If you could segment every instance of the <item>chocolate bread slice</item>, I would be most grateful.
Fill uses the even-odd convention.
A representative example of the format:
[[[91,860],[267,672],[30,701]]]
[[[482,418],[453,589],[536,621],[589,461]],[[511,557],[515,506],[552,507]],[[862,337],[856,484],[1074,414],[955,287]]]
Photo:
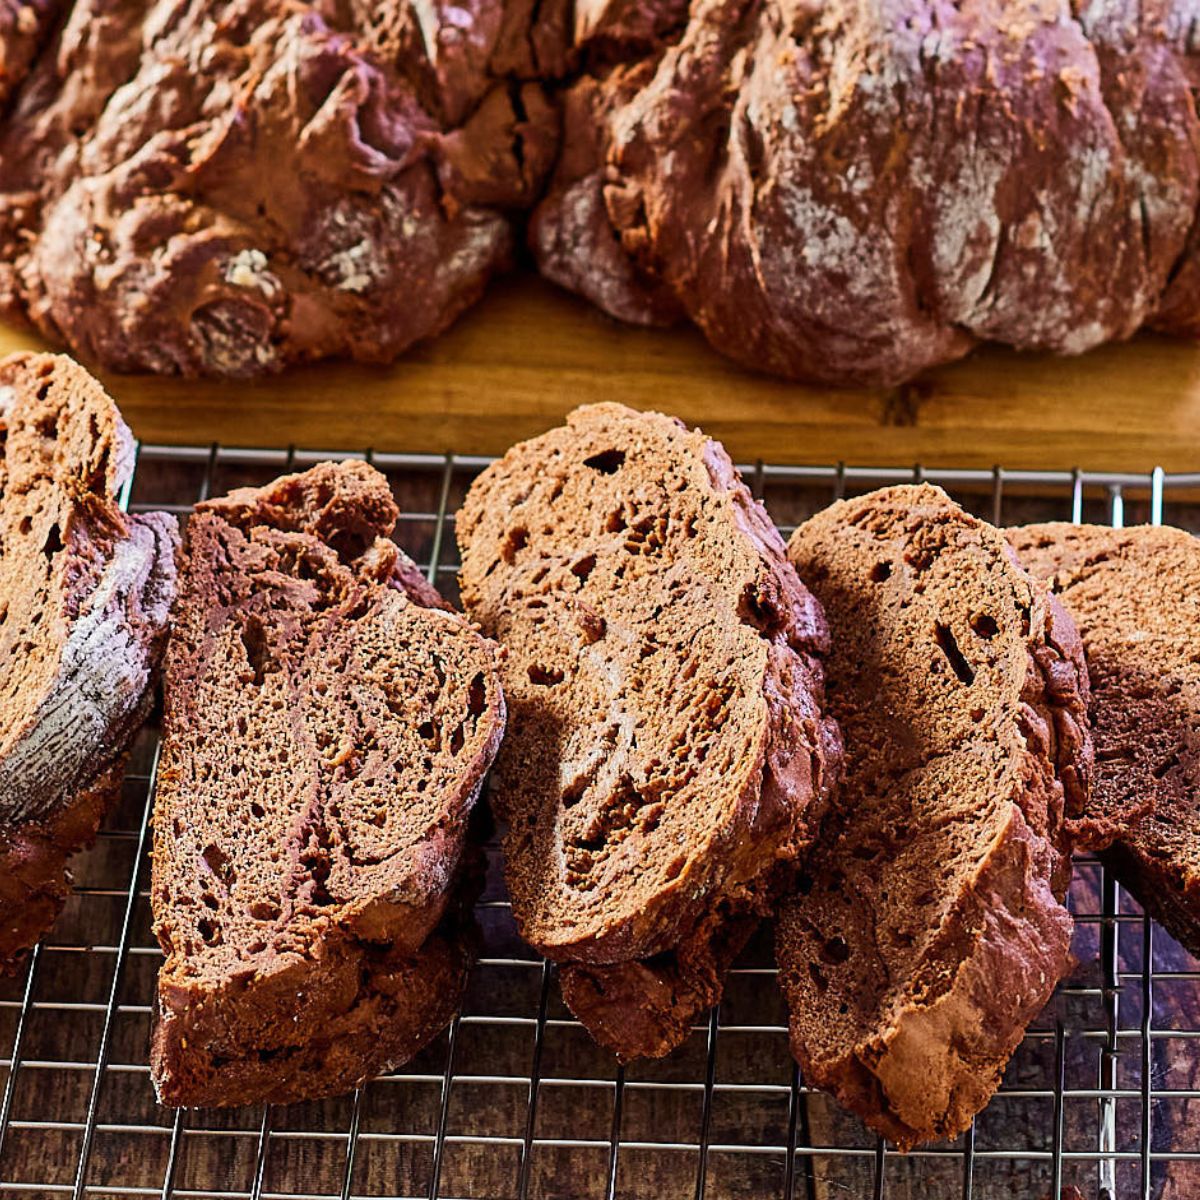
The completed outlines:
[[[514,719],[489,792],[498,815],[509,824],[504,840],[508,888],[523,937],[560,965],[564,999],[597,1040],[624,1059],[665,1054],[685,1038],[697,1014],[720,997],[722,975],[813,833],[841,759],[836,727],[821,712],[825,620],[787,562],[782,540],[717,443],[665,416],[603,403],[573,412],[564,426],[514,448],[475,481],[458,518],[463,603],[487,633],[507,645],[503,685]]]
[[[133,440],[113,401],[91,376],[64,356],[23,354],[0,361],[0,971],[10,971],[56,918],[69,891],[65,868],[67,857],[91,841],[120,788],[130,741],[149,710],[176,579],[176,519],[162,512],[127,517],[116,498],[133,471]]]
[[[156,934],[164,952],[152,1053],[153,1081],[163,1104],[197,1106],[290,1101],[342,1092],[414,1054],[449,1021],[462,995],[473,939],[461,879],[468,818],[502,735],[504,716],[496,647],[481,638],[460,615],[429,605],[438,599],[388,537],[398,514],[385,478],[363,463],[328,464],[198,506],[188,525],[186,563],[166,667],[164,737],[156,802],[152,898]]]
[[[1089,814],[1102,833],[1117,837],[1104,857],[1145,908],[1194,954],[1200,954],[1200,699],[1200,543],[1190,533],[1167,527],[1109,528],[1053,523],[1010,530],[1008,536],[1025,565],[1058,595],[1077,624],[1084,643],[1092,684],[1090,709],[1097,762]]]
[[[1071,921],[1063,902],[1070,875],[1071,824],[1085,806],[1093,754],[1086,724],[1087,676],[1078,634],[1059,603],[1018,566],[1001,533],[971,516],[935,487],[908,485],[837,503],[796,530],[788,554],[827,612],[833,645],[827,666],[827,702],[845,737],[846,767],[838,796],[796,892],[782,906],[776,940],[780,977],[789,1005],[792,1048],[808,1082],[820,1086],[901,1147],[958,1134],[990,1097],[1025,1029],[1070,967]]]

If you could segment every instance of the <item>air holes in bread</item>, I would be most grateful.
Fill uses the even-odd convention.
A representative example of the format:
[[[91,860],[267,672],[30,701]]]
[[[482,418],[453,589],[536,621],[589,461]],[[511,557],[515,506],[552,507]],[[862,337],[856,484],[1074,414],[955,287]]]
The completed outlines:
[[[468,709],[472,716],[477,717],[481,716],[485,710],[486,700],[486,685],[482,674],[476,674],[471,680],[468,690]],[[440,679],[440,685],[444,687],[445,679],[444,673]]]
[[[986,640],[991,640],[998,633],[998,625],[995,619],[986,613],[979,613],[972,618],[970,623],[973,631],[980,637]]]
[[[839,964],[847,961],[850,954],[849,946],[845,939],[840,936],[835,936],[826,940],[822,946],[821,953],[823,961],[832,964]]]
[[[877,583],[881,583],[889,579],[892,573],[892,566],[890,562],[884,561],[875,564],[871,571],[870,577],[873,582]]]
[[[1155,767],[1152,772],[1152,776],[1157,780],[1162,780],[1173,769],[1180,764],[1179,754],[1172,754],[1169,758]]]
[[[975,672],[963,655],[953,634],[949,627],[938,622],[935,626],[935,638],[940,649],[956,675],[963,684],[969,686],[974,683]]]
[[[531,682],[539,686],[554,686],[562,682],[565,677],[564,673],[561,669],[548,667],[537,663],[529,665],[527,672]]]
[[[528,544],[529,532],[525,527],[518,526],[508,531],[501,549],[501,556],[505,562],[510,564],[514,562],[517,554]]]
[[[572,573],[581,580],[586,581],[590,575],[596,564],[596,556],[593,554],[588,554],[576,562],[571,569]]]
[[[264,683],[268,649],[265,630],[260,619],[252,614],[246,620],[242,627],[241,636],[252,675],[252,681],[257,687]]]
[[[611,475],[616,473],[623,465],[625,461],[625,452],[618,449],[610,449],[598,453],[589,457],[584,460],[584,465],[602,474]]]

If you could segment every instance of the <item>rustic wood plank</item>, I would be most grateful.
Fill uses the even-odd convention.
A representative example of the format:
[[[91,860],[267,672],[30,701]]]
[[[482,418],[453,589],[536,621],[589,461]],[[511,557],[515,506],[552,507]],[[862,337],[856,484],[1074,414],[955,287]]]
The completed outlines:
[[[496,282],[486,299],[447,334],[386,369],[327,363],[251,384],[120,376],[107,381],[139,437],[174,444],[219,440],[230,445],[294,444],[313,447],[493,453],[546,428],[579,403],[609,398],[666,409],[722,438],[737,458],[768,457],[777,461],[992,466],[1147,470],[1156,463],[1170,470],[1200,469],[1200,347],[1149,336],[1069,361],[989,349],[905,387],[851,392],[792,384],[744,371],[714,354],[693,329],[641,330],[618,326],[584,303],[529,275]],[[0,352],[39,344],[28,331],[0,327]]]

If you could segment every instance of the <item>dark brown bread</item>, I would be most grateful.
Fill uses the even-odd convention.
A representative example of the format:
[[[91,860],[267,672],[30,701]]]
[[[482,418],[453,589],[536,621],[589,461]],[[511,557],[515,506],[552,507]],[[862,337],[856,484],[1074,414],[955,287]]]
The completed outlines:
[[[1200,954],[1200,621],[1200,544],[1192,534],[1168,527],[1107,528],[1054,523],[1010,530],[1008,537],[1029,570],[1052,588],[1075,620],[1084,642],[1092,684],[1090,710],[1097,762],[1089,815],[1109,836],[1120,835],[1105,856],[1120,879],[1167,929],[1194,953]]]
[[[330,464],[200,505],[188,525],[186,565],[167,662],[165,728],[156,802],[152,896],[156,934],[167,957],[158,980],[159,1014],[152,1047],[153,1078],[162,1103],[187,1106],[289,1101],[340,1092],[409,1057],[446,1024],[458,1003],[471,955],[459,879],[468,817],[501,737],[505,717],[495,650],[457,614],[425,606],[434,598],[387,536],[398,514],[385,479],[365,463]]]
[[[820,655],[827,645],[824,617],[785,559],[781,539],[717,443],[665,416],[607,404],[577,410],[564,426],[513,449],[474,483],[458,519],[463,603],[487,632],[508,646],[504,687],[514,718],[489,794],[508,827],[504,842],[508,887],[523,937],[562,965],[564,998],[597,1039],[623,1058],[665,1054],[685,1037],[696,1014],[718,998],[724,970],[811,835],[837,770],[841,750],[834,725],[822,716]]]
[[[68,359],[46,355],[16,355],[0,363],[0,874],[0,970],[10,970],[55,919],[69,890],[65,873],[66,858],[90,841],[119,791],[130,741],[149,710],[176,579],[176,519],[161,512],[129,517],[119,509],[116,496],[133,471],[133,441],[115,405],[95,380]]]
[[[530,230],[541,272],[625,320],[662,323],[686,315],[720,351],[755,369],[840,383],[897,383],[932,365],[959,358],[982,340],[1072,355],[1150,325],[1193,337],[1200,326],[1200,128],[1194,96],[1198,59],[1189,0],[1145,0],[1137,5],[1037,0],[902,0],[789,4],[774,0],[597,0],[575,8],[574,48],[583,69],[564,100],[563,153]]]
[[[558,122],[536,74],[554,72],[553,12],[562,0],[485,0],[467,5],[386,0],[220,0],[180,5],[164,0],[16,0],[0,0],[0,310],[25,316],[45,334],[114,369],[245,377],[332,355],[381,362],[441,330],[478,298],[492,272],[510,264],[514,242],[512,210],[531,204],[554,154]]]
[[[1070,876],[1071,820],[1082,813],[1093,756],[1086,726],[1086,671],[1077,632],[1058,602],[1018,566],[1001,533],[966,513],[936,487],[895,487],[836,504],[796,530],[788,553],[829,614],[832,647],[827,666],[828,704],[846,739],[846,767],[838,797],[797,890],[782,907],[777,938],[780,977],[790,1006],[792,1047],[808,1082],[827,1089],[874,1128],[904,1147],[960,1133],[989,1098],[1025,1029],[1070,966],[1071,921],[1063,902]]]

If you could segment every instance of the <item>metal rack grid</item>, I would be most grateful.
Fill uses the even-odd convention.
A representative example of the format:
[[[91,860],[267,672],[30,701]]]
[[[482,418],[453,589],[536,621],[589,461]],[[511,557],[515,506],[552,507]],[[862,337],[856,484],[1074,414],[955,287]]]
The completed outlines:
[[[620,1069],[585,1036],[559,1000],[553,969],[519,942],[508,910],[494,844],[488,846],[488,883],[477,910],[486,945],[461,1012],[446,1033],[405,1067],[345,1098],[306,1105],[174,1114],[155,1107],[145,1061],[158,952],[149,929],[147,837],[157,759],[155,730],[149,727],[136,747],[122,800],[93,849],[75,861],[76,891],[58,925],[32,954],[22,977],[1,984],[0,1192],[28,1197],[329,1198],[373,1197],[589,1200],[593,1197],[811,1200],[1090,1197],[1190,1200],[1200,1195],[1200,965],[1150,922],[1096,860],[1080,859],[1071,893],[1080,968],[1030,1030],[993,1102],[958,1141],[898,1155],[804,1082],[787,1053],[785,1011],[773,978],[769,931],[753,941],[730,975],[724,999],[682,1049],[665,1061]],[[785,532],[838,495],[926,477],[996,524],[1056,518],[1175,523],[1200,532],[1200,474],[861,469],[837,466],[785,467],[758,462],[742,469]],[[395,536],[447,594],[456,597],[453,511],[484,458],[367,453],[393,483],[403,514]],[[185,516],[194,500],[336,455],[332,453],[145,445],[124,501],[133,511],[164,507]]]

